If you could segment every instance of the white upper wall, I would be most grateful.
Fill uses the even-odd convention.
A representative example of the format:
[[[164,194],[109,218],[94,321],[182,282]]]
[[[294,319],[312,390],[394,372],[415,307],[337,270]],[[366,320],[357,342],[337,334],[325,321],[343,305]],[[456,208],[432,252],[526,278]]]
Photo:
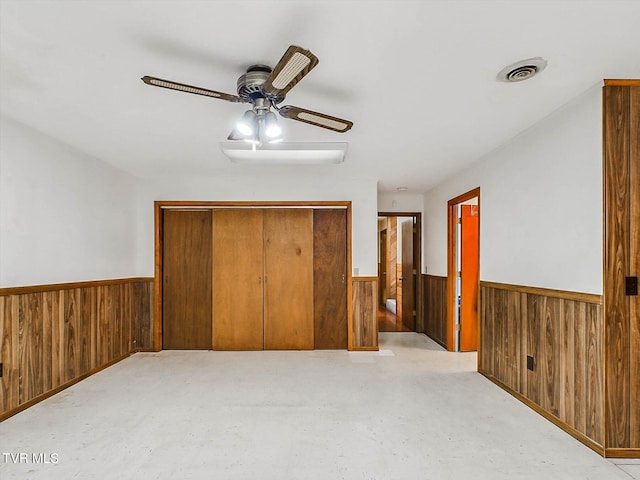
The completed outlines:
[[[424,194],[415,194],[404,192],[393,193],[381,192],[378,196],[378,212],[392,212],[422,213],[424,208]]]
[[[475,187],[481,186],[481,278],[485,280],[596,293],[602,293],[602,209],[601,100],[599,87],[590,90],[464,172],[424,195],[403,193],[378,193],[375,179],[341,176],[331,167],[306,170],[291,168],[240,168],[232,175],[184,176],[139,180],[12,120],[1,118],[0,140],[0,287],[153,275],[153,200],[287,201],[352,200],[353,274],[363,276],[377,276],[377,211],[423,212],[424,263],[431,274],[446,275],[446,201]]]
[[[598,294],[602,294],[602,225],[603,219],[602,188],[602,136],[601,89],[598,85],[555,112],[473,166],[425,194],[425,260],[428,273],[445,276],[447,272],[447,201],[480,185],[480,276],[482,280]]]
[[[32,129],[2,116],[0,120],[0,287],[7,287],[128,277],[135,275],[135,239],[134,180],[131,176],[86,155]]]
[[[374,179],[359,179],[340,176],[333,167],[312,167],[312,171],[305,167],[281,168],[276,166],[260,168],[240,167],[236,176],[208,176],[168,177],[141,181],[139,185],[138,206],[138,271],[141,276],[152,276],[154,271],[154,200],[236,201],[352,201],[352,260],[353,274],[357,276],[377,276],[377,185]]]

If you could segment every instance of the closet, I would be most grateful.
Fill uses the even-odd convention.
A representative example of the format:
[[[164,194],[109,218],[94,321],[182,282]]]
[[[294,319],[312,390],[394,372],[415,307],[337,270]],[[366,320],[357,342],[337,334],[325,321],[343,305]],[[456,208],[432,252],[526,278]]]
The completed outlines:
[[[347,212],[346,208],[214,208],[206,210],[163,209],[163,349],[207,349],[222,350],[347,349]]]
[[[263,350],[263,280],[264,273],[263,250],[263,210],[245,209],[243,210],[219,210],[212,213],[215,219],[213,230],[213,299],[215,316],[213,320],[213,348],[217,350]]]
[[[211,349],[211,224],[211,210],[164,210],[163,271],[163,317],[169,320],[164,323],[163,334],[163,349]]]

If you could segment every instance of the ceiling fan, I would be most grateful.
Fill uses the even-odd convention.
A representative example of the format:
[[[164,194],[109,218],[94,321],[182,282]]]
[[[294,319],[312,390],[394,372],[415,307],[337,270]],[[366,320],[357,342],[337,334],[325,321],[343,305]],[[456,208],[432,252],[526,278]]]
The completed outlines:
[[[229,94],[199,87],[184,84],[149,76],[141,77],[146,84],[215,98],[235,103],[248,103],[252,105],[251,109],[246,111],[243,116],[229,136],[228,140],[243,140],[256,144],[265,142],[272,143],[282,140],[282,133],[277,123],[275,114],[271,110],[271,106],[283,117],[342,133],[348,131],[354,125],[351,121],[290,105],[278,106],[285,98],[287,93],[318,64],[318,59],[313,53],[300,47],[291,45],[273,69],[265,65],[252,65],[237,79],[237,95]]]

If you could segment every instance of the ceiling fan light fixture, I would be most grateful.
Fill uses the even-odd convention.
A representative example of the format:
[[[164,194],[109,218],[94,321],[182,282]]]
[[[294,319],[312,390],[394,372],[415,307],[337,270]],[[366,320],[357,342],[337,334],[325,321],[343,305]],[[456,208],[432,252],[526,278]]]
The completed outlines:
[[[240,133],[235,127],[228,136],[227,140],[235,141],[244,140],[245,136]]]
[[[276,124],[272,125],[265,128],[265,132],[266,136],[270,139],[277,139],[277,138],[282,136],[282,129]]]
[[[268,112],[265,116],[264,121],[264,125],[265,133],[266,137],[275,141],[279,138],[281,139],[282,135],[282,130],[277,121],[276,115],[272,112]]]
[[[247,110],[243,115],[236,125],[236,130],[245,137],[253,136],[257,130],[257,116],[253,110]]]

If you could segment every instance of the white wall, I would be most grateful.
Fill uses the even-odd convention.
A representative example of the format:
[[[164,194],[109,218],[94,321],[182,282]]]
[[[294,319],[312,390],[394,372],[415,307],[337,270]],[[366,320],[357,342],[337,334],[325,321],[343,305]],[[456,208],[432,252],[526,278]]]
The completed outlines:
[[[378,196],[378,212],[399,212],[422,213],[424,206],[424,194],[414,194],[403,192],[394,193],[382,192]]]
[[[481,186],[480,207],[480,272],[481,280],[600,294],[602,290],[602,190],[601,87],[596,86],[477,163],[470,169],[443,183],[425,195],[425,262],[429,273],[446,276],[447,201],[476,187]]]
[[[154,274],[154,200],[240,201],[352,201],[352,265],[357,276],[377,276],[377,185],[374,179],[358,179],[338,176],[333,169],[320,167],[298,171],[275,167],[267,169],[242,168],[236,176],[199,176],[160,178],[141,181],[139,185],[138,210],[138,273],[146,277]]]
[[[132,177],[36,131],[2,116],[0,120],[0,286],[5,287],[128,277],[135,275],[135,212],[133,208],[135,183]]]

